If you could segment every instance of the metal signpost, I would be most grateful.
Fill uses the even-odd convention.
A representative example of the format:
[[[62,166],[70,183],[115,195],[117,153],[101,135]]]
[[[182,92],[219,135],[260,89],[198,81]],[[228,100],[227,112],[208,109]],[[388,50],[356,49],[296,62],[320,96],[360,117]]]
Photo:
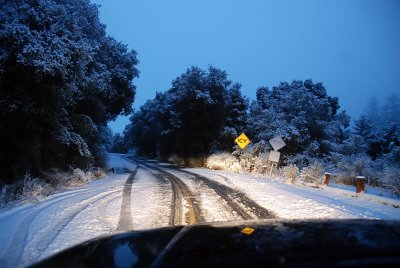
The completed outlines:
[[[284,147],[286,144],[281,137],[277,136],[270,140],[269,141],[274,150],[271,150],[269,153],[269,158],[268,160],[272,162],[270,173],[270,177],[272,175],[273,167],[274,167],[274,163],[278,163],[280,158],[280,153],[278,150]]]

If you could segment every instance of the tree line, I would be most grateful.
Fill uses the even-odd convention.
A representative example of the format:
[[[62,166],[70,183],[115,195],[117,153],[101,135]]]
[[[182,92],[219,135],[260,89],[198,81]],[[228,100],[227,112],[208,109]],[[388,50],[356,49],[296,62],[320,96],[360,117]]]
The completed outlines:
[[[211,66],[206,71],[196,67],[190,67],[181,75],[172,81],[171,88],[162,93],[158,92],[155,98],[146,102],[140,109],[134,112],[123,134],[114,136],[113,150],[117,152],[127,152],[133,149],[140,154],[165,159],[172,155],[181,156],[188,165],[195,158],[198,165],[204,165],[205,157],[217,152],[242,153],[246,151],[238,150],[234,142],[235,137],[244,132],[249,136],[252,142],[247,151],[255,156],[272,150],[267,141],[276,136],[281,136],[287,144],[281,151],[283,156],[281,166],[295,164],[301,168],[317,161],[333,169],[339,169],[347,174],[371,176],[376,179],[388,167],[400,168],[400,104],[399,97],[394,93],[381,108],[373,97],[364,113],[351,124],[351,118],[345,111],[341,111],[338,98],[329,96],[322,83],[314,83],[312,80],[285,82],[271,88],[261,87],[257,90],[256,99],[250,102],[241,92],[241,85],[229,80],[226,72]]]
[[[105,27],[99,20],[98,7],[87,0],[28,0],[24,1],[10,0],[0,0],[0,170],[0,184],[7,183],[24,176],[27,172],[34,176],[39,176],[46,170],[52,168],[67,169],[72,166],[86,168],[92,165],[103,165],[105,150],[103,145],[107,122],[122,114],[129,115],[136,90],[131,80],[138,76],[136,52],[106,34]]]

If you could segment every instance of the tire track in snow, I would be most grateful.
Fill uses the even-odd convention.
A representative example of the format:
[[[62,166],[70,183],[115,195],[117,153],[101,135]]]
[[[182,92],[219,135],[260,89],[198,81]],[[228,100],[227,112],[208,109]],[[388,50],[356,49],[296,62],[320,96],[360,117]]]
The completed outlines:
[[[162,183],[168,183],[169,181],[169,186],[170,184],[172,190],[171,201],[170,209],[171,211],[169,219],[169,225],[177,225],[182,223],[182,216],[183,212],[182,205],[182,194],[178,191],[176,187],[177,187],[174,183],[166,178],[164,174],[160,173],[151,173]],[[148,170],[151,172],[150,168]]]
[[[183,208],[182,204],[184,199],[188,205],[188,212],[185,219],[188,224],[193,224],[204,221],[199,204],[194,195],[189,189],[181,180],[181,179],[169,172],[165,170],[140,160],[135,159],[134,161],[140,162],[141,165],[144,166],[151,171],[152,170],[158,172],[158,175],[152,174],[162,180],[166,179],[171,182],[172,191],[171,212],[170,221],[169,221],[171,225],[179,225],[183,223],[182,220]],[[128,160],[132,161],[131,159]]]
[[[109,233],[113,233],[113,232],[117,231],[117,224],[118,222],[115,223],[107,218],[109,218],[109,215],[107,215],[107,210],[110,204],[114,203],[117,199],[121,199],[121,195],[119,195],[114,197],[113,197],[108,200],[102,204],[103,209],[98,209],[97,212],[96,219],[100,221],[104,226],[105,228],[109,228]],[[120,205],[116,206],[119,207],[120,207]]]
[[[120,231],[125,231],[132,230],[133,223],[132,222],[131,201],[131,196],[132,184],[135,176],[136,176],[139,166],[136,167],[136,168],[128,178],[124,186],[122,198],[120,216],[119,218],[117,230]]]
[[[68,199],[74,198],[80,196],[89,195],[88,199],[91,198],[102,194],[103,193],[98,193],[99,191],[103,192],[104,189],[96,189],[94,190],[89,190],[85,192],[80,191],[77,193],[72,193],[58,197],[47,202],[40,204],[38,208],[29,207],[25,210],[19,211],[11,217],[16,217],[27,212],[27,215],[23,216],[24,218],[18,222],[16,227],[12,229],[15,231],[10,235],[9,240],[7,245],[2,252],[0,256],[0,267],[14,267],[19,265],[22,260],[22,257],[25,251],[27,243],[27,238],[33,221],[43,212],[47,209]],[[46,234],[46,237],[50,237],[54,236],[54,232],[53,235],[51,232]],[[109,188],[119,188],[119,186],[114,186],[112,187],[106,187]],[[119,189],[114,192],[121,191]],[[94,196],[90,196],[93,192]]]
[[[184,170],[178,167],[169,166],[165,166],[162,168],[172,170],[186,174],[190,176],[189,178],[194,180],[205,185],[216,192],[231,208],[234,211],[244,220],[261,219],[267,219],[276,218],[276,215],[271,211],[261,206],[251,199],[244,193],[240,191],[217,182],[211,179],[205,177],[199,174]]]
[[[241,217],[245,220],[260,219],[269,219],[277,217],[273,212],[261,206],[251,199],[244,193],[240,191],[222,184],[198,174],[186,170],[178,169],[179,171],[190,175],[192,179],[203,183],[207,186],[215,191],[218,195],[222,197],[231,208]]]
[[[66,215],[60,219],[58,217],[56,222],[52,223],[45,228],[43,235],[37,238],[32,242],[37,244],[32,248],[36,249],[32,252],[36,253],[33,258],[26,260],[28,261],[32,260],[32,261],[40,259],[43,255],[42,253],[48,250],[51,245],[70,222],[72,222],[79,214],[88,209],[89,207],[97,202],[102,201],[103,199],[115,194],[120,194],[120,190],[116,190],[112,192],[102,193],[85,200],[81,206],[80,205],[77,211],[74,207],[74,211],[70,212]],[[23,251],[27,251],[26,249]]]

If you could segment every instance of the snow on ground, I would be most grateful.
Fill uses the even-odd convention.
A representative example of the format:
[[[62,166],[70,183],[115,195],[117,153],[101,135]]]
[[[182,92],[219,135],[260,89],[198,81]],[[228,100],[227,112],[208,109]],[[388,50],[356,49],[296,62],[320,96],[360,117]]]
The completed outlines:
[[[126,180],[132,173],[109,173],[106,178],[91,182],[87,185],[48,196],[33,204],[24,204],[14,208],[2,209],[0,213],[0,267],[17,267],[26,266],[57,252],[92,238],[102,235],[117,232],[121,212],[122,194]],[[214,171],[202,168],[188,170],[243,192],[258,204],[275,213],[278,217],[290,219],[329,218],[355,218],[400,219],[400,200],[368,194],[356,195],[353,190],[330,187],[323,189],[316,189],[299,185],[288,185],[276,180],[257,177],[247,174],[238,174],[225,171]],[[163,180],[153,171],[142,166],[138,169],[131,188],[131,204],[132,228],[137,230],[169,225],[172,203],[172,188],[169,180]],[[241,219],[226,202],[214,190],[183,172],[167,169],[178,177],[189,187],[202,210],[202,215],[206,221],[225,221]],[[138,167],[122,155],[111,154],[108,163],[109,168],[116,167],[132,172]],[[182,207],[184,215],[188,212],[187,205],[184,201]]]
[[[130,173],[115,174],[109,173],[106,178],[91,182],[87,185],[55,194],[41,199],[38,203],[21,205],[1,212],[0,217],[0,267],[19,267],[26,266],[55,253],[98,236],[116,232],[121,209],[122,190]],[[140,168],[132,185],[131,204],[133,229],[151,228],[168,225],[169,206],[171,198],[160,188],[167,187],[156,184],[155,179]],[[109,168],[114,167],[126,168],[132,172],[137,166],[118,155],[111,154],[108,164]]]
[[[139,169],[132,186],[131,199],[131,208],[133,225],[133,229],[146,229],[164,226],[168,226],[169,222],[170,211],[172,196],[172,192],[169,184],[159,184],[149,170]]]
[[[223,198],[222,198],[212,189],[203,184],[199,184],[199,183],[193,180],[189,179],[190,176],[188,174],[174,170],[169,170],[167,171],[182,179],[183,182],[187,185],[194,195],[197,200],[200,204],[199,204],[202,209],[202,215],[206,223],[207,222],[226,221],[243,220],[231,208],[226,202]]]
[[[400,220],[400,201],[395,199],[385,198],[368,194],[362,194],[356,195],[354,192],[332,188],[323,189],[321,188],[316,189],[299,185],[288,185],[276,180],[256,177],[249,174],[239,174],[226,171],[214,171],[202,168],[188,170],[212,179],[220,183],[237,189],[245,193],[260,205],[276,213],[278,217],[290,219],[337,218],[365,218],[388,219]]]

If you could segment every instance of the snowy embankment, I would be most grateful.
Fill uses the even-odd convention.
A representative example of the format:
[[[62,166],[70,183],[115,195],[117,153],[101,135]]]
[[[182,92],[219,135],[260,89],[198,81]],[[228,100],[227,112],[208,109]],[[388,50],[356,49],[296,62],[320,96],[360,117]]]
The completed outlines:
[[[101,235],[117,232],[121,209],[122,192],[125,183],[130,173],[115,174],[109,173],[106,178],[92,182],[87,185],[55,194],[41,199],[35,204],[25,204],[18,207],[3,209],[0,213],[0,267],[21,267],[29,265],[52,254]],[[132,223],[133,229],[151,228],[168,225],[169,202],[170,198],[166,197],[162,189],[146,171],[139,169],[132,188],[131,201]],[[107,166],[125,168],[133,171],[137,166],[117,155],[111,155]]]
[[[256,177],[249,174],[239,174],[227,171],[214,171],[202,168],[195,169],[186,169],[207,177],[227,186],[236,188],[246,194],[260,205],[272,211],[279,217],[289,219],[346,218],[362,218],[389,219],[400,220],[400,200],[382,197],[369,194],[356,194],[352,191],[330,187],[324,189],[320,188],[314,188],[298,185],[291,185],[285,184],[280,181],[267,178]]]

